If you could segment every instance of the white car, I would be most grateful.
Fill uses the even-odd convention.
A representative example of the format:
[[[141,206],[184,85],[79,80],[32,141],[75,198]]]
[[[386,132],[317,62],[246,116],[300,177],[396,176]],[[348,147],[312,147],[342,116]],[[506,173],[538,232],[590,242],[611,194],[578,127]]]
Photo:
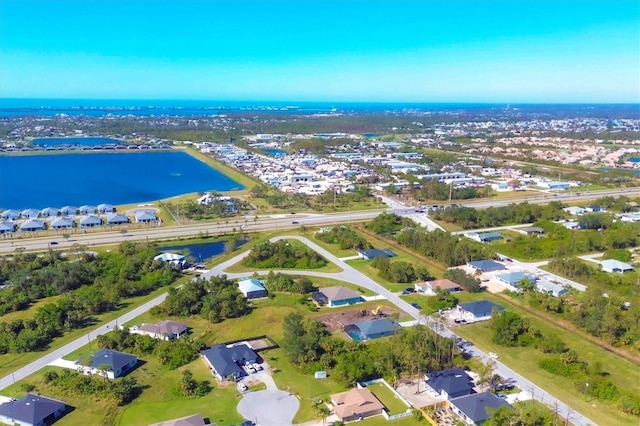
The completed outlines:
[[[254,362],[253,367],[256,371],[260,371],[262,370],[262,366],[260,364],[256,363],[255,364]]]
[[[245,392],[249,389],[248,388],[244,383],[240,382],[237,385],[238,390],[241,392]]]
[[[491,358],[496,359],[500,358],[499,357],[496,353],[492,352],[489,352],[488,354]]]
[[[256,371],[252,365],[246,365],[246,368],[249,374],[252,374],[256,372]]]

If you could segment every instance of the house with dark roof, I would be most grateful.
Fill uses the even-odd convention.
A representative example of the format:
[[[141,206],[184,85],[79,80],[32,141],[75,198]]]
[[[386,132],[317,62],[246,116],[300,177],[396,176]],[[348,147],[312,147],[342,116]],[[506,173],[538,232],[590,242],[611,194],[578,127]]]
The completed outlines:
[[[240,343],[229,346],[221,344],[212,347],[201,352],[202,358],[214,375],[219,381],[233,380],[247,375],[242,366],[260,361],[259,357],[251,347],[245,343]]]
[[[115,209],[113,205],[109,204],[101,203],[103,204],[98,204],[97,208],[98,212],[98,213],[103,214],[111,213],[115,212]]]
[[[449,406],[452,412],[458,416],[465,424],[471,426],[480,425],[490,417],[489,411],[497,409],[503,406],[511,407],[506,401],[500,399],[490,392],[481,392],[483,393],[472,394],[452,399],[449,402]]]
[[[451,368],[439,371],[425,374],[425,382],[427,390],[437,396],[442,396],[447,399],[451,399],[471,394],[473,392],[474,384],[472,378],[468,375],[466,371],[460,368]]]
[[[20,213],[18,210],[8,209],[9,210],[5,210],[0,214],[0,218],[3,220],[10,220],[14,221],[18,219],[20,215]]]
[[[0,221],[0,234],[6,234],[15,232],[16,228],[16,224],[15,222],[7,221]]]
[[[439,289],[445,292],[457,292],[462,290],[461,286],[447,279],[436,279],[438,280],[427,281],[421,282],[414,285],[416,292],[428,295],[435,295],[438,288]]]
[[[255,299],[268,297],[268,293],[263,284],[258,280],[254,278],[248,278],[250,279],[239,280],[238,285],[239,291],[248,299]]]
[[[81,371],[86,374],[91,374],[98,375],[112,379],[122,376],[133,369],[137,365],[138,359],[135,355],[133,355],[108,349],[101,349],[93,355],[88,366],[78,366],[79,371]]]
[[[395,334],[400,327],[396,322],[386,318],[372,320],[361,322],[349,325],[345,327],[345,331],[353,340],[362,341],[374,339]]]
[[[29,219],[25,221],[20,225],[20,231],[24,232],[28,232],[41,231],[45,229],[45,223],[43,220],[35,219]]]
[[[0,405],[0,422],[10,425],[31,426],[39,426],[50,425],[63,415],[66,410],[66,403],[39,395],[29,393],[23,397],[17,400],[6,402]]]
[[[481,273],[505,270],[508,269],[504,265],[495,261],[491,260],[479,260],[477,261],[473,261],[466,264],[471,268]]]
[[[335,286],[322,288],[318,292],[314,292],[312,295],[315,301],[322,305],[326,305],[330,307],[343,306],[362,302],[364,299],[358,294],[344,287]]]
[[[137,223],[150,223],[157,222],[158,220],[157,216],[153,212],[147,211],[138,211],[140,212],[136,212],[134,216]]]
[[[498,312],[503,312],[504,307],[487,300],[480,300],[473,302],[458,304],[456,308],[457,312],[457,317],[469,321],[477,321],[490,319],[495,308]]]
[[[66,217],[62,216],[64,217],[56,217],[51,220],[50,224],[50,228],[55,230],[64,229],[68,229],[73,228],[74,222],[72,218]]]
[[[20,214],[23,219],[33,219],[37,218],[40,214],[40,211],[36,209],[24,209]]]
[[[65,206],[60,209],[60,214],[63,216],[74,216],[76,215],[78,211],[78,207],[74,206]]]
[[[388,249],[377,249],[358,249],[357,252],[359,257],[366,260],[372,260],[378,257],[385,257],[389,258],[397,256],[394,252]]]
[[[59,209],[51,207],[46,207],[48,208],[45,208],[40,211],[40,215],[43,217],[53,217],[58,216],[58,215],[60,211]]]
[[[95,215],[88,215],[83,217],[79,219],[79,224],[81,228],[85,228],[98,227],[102,225],[102,221],[101,218]]]
[[[96,210],[96,207],[92,205],[83,205],[78,208],[78,213],[82,215],[87,215],[94,214]]]
[[[188,329],[186,324],[180,322],[165,320],[155,324],[143,324],[139,326],[134,326],[129,328],[129,332],[134,334],[147,335],[153,338],[164,340],[171,340],[179,338],[187,333]]]
[[[331,403],[336,416],[344,422],[359,420],[369,417],[379,415],[385,407],[383,403],[379,401],[369,389],[365,388],[354,388],[346,392],[331,395]]]
[[[189,416],[168,420],[157,423],[151,424],[148,426],[204,426],[207,424],[201,414],[197,414]]]
[[[114,213],[110,213],[106,215],[106,223],[109,225],[118,225],[127,224],[130,222],[129,221],[128,217],[122,214]]]

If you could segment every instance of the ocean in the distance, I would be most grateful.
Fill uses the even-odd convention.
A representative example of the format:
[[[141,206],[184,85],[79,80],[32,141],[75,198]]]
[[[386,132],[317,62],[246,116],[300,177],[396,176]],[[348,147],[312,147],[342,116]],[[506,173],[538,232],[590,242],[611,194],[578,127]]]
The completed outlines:
[[[0,155],[0,209],[15,209],[55,207],[59,208],[66,205],[77,205],[106,203],[117,205],[153,201],[191,192],[224,191],[244,188],[240,184],[184,152],[165,152],[119,153],[90,153],[16,156],[12,155]]]

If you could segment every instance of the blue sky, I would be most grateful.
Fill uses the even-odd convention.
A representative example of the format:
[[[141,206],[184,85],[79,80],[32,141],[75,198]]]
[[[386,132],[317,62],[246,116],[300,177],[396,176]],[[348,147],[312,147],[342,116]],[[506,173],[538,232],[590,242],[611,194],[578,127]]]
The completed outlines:
[[[469,1],[456,0],[334,1],[213,0],[2,0],[0,15],[0,97],[72,98],[345,101],[471,102],[640,102],[640,3],[636,0],[552,0]]]

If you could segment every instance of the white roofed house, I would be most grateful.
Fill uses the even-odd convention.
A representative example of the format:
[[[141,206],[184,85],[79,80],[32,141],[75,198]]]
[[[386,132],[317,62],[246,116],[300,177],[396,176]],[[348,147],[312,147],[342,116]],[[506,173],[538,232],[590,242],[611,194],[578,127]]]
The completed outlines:
[[[96,207],[92,205],[83,205],[78,208],[78,213],[83,215],[87,215],[94,214],[96,210]]]
[[[157,222],[158,218],[156,217],[155,213],[148,211],[140,211],[135,213],[135,219],[137,223],[148,223]]]
[[[115,210],[114,206],[110,204],[106,204],[102,203],[103,204],[98,204],[97,209],[100,214],[112,213],[116,211]]]
[[[3,220],[16,220],[20,217],[20,212],[17,210],[10,209],[3,211],[1,215],[0,213],[0,218]]]
[[[64,229],[68,229],[73,228],[74,224],[74,220],[68,217],[56,217],[51,220],[50,224],[50,228],[54,230]]]
[[[74,216],[76,215],[78,211],[78,207],[74,206],[65,206],[60,209],[60,214],[63,216]]]
[[[41,231],[45,229],[45,225],[44,221],[37,219],[29,219],[25,221],[20,225],[20,231],[24,232],[28,232]]]
[[[187,333],[188,329],[186,325],[182,323],[168,320],[164,320],[156,324],[147,324],[143,323],[142,325],[129,328],[129,332],[134,334],[147,335],[153,338],[164,340],[171,340],[179,338]]]
[[[536,287],[538,291],[557,297],[561,296],[567,293],[567,289],[560,285],[550,281],[546,280],[538,280],[536,283]]]
[[[634,270],[633,266],[624,262],[619,261],[614,259],[606,259],[608,260],[601,261],[600,264],[602,271],[612,273],[620,273],[633,272]]]
[[[7,221],[0,221],[0,234],[6,234],[15,232],[16,228],[16,224],[15,222]]]
[[[40,215],[40,211],[36,209],[26,209],[21,212],[21,217],[24,219],[34,219],[38,217]]]
[[[241,293],[248,299],[254,299],[268,297],[268,292],[260,281],[254,278],[238,281],[238,286]]]
[[[111,213],[106,215],[106,223],[109,225],[120,225],[129,223],[129,221],[128,217],[122,214],[115,213]]]
[[[43,217],[53,217],[58,216],[59,212],[59,209],[51,207],[47,207],[47,208],[41,210],[40,215]]]
[[[97,227],[102,225],[102,221],[100,217],[93,215],[86,215],[88,216],[82,217],[79,221],[80,227],[82,228],[86,228]]]

